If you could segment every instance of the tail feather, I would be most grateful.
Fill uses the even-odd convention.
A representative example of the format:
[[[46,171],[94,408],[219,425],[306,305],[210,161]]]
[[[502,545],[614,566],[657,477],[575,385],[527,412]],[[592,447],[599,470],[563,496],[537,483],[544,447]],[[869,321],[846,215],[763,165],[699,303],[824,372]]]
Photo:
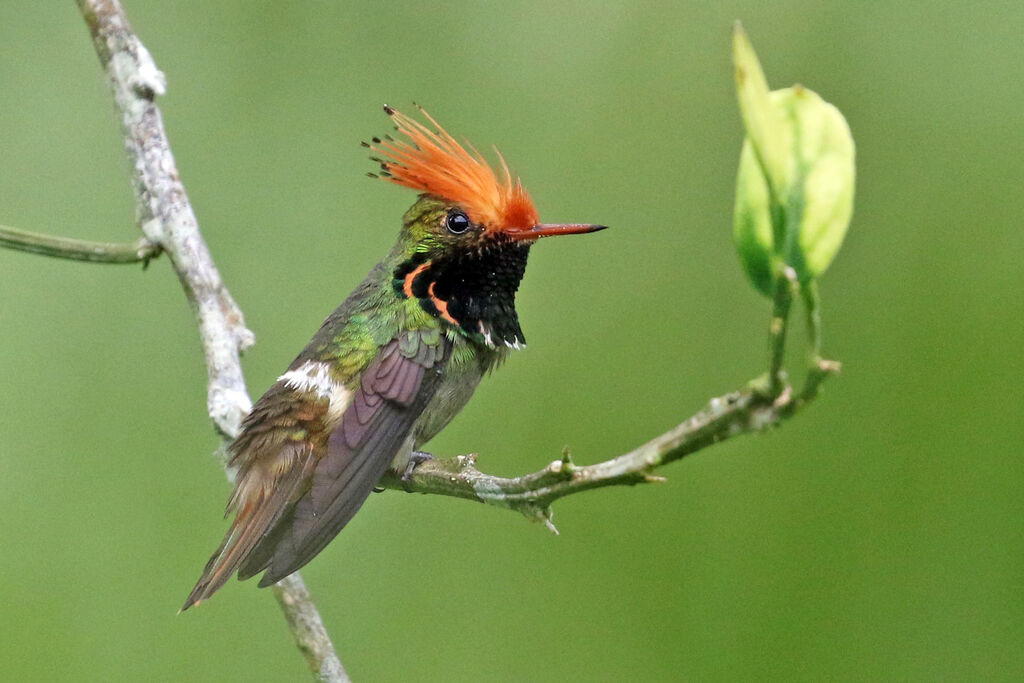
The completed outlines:
[[[234,498],[241,506],[232,525],[220,546],[207,563],[201,576],[190,593],[180,611],[184,611],[213,595],[239,569],[262,539],[272,532],[285,513],[292,508],[303,483],[308,481],[311,469],[311,454],[306,444],[295,444],[293,448],[300,462],[294,462],[274,481],[255,479],[250,486],[250,479],[266,473],[246,472],[239,480]]]

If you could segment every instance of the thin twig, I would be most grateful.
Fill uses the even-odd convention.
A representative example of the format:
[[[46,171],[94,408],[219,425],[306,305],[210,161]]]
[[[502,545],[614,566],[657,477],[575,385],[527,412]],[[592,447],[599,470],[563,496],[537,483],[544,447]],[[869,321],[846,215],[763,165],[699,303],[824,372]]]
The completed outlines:
[[[328,683],[349,681],[350,680],[338,657],[310,593],[299,572],[295,572],[272,586],[272,590],[285,615],[296,642],[316,680]]]
[[[165,78],[131,28],[118,0],[77,0],[103,67],[107,71],[122,122],[126,148],[132,167],[132,180],[137,202],[137,221],[145,237],[165,249],[196,315],[208,370],[208,410],[216,427],[226,439],[237,435],[242,418],[252,409],[240,365],[240,353],[254,342],[252,333],[247,329],[241,312],[222,281],[198,227],[197,221],[177,171],[155,97],[165,92]],[[315,606],[298,573],[275,586],[275,592],[298,644],[318,681],[349,681]]]
[[[429,460],[421,464],[405,480],[393,472],[380,484],[387,488],[417,493],[437,494],[472,500],[519,511],[529,518],[543,522],[553,531],[551,503],[567,495],[601,487],[665,481],[652,473],[655,469],[711,445],[741,434],[763,431],[789,418],[813,399],[821,380],[840,369],[837,363],[824,361],[813,392],[803,391],[796,399],[788,384],[774,397],[765,392],[763,379],[755,380],[746,388],[711,400],[705,408],[674,428],[631,451],[610,460],[587,466],[575,465],[567,454],[537,472],[515,478],[502,478],[483,473],[476,469],[476,455],[465,455],[454,458]]]
[[[57,258],[99,263],[124,264],[141,262],[145,265],[161,253],[161,247],[144,237],[133,243],[105,243],[41,234],[0,225],[0,247]]]

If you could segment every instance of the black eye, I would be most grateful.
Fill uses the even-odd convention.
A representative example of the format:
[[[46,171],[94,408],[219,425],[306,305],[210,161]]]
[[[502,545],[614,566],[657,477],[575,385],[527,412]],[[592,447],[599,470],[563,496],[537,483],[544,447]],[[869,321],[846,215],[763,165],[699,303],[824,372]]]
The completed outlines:
[[[472,226],[466,214],[458,210],[452,210],[447,216],[445,225],[448,231],[453,234],[463,234]]]

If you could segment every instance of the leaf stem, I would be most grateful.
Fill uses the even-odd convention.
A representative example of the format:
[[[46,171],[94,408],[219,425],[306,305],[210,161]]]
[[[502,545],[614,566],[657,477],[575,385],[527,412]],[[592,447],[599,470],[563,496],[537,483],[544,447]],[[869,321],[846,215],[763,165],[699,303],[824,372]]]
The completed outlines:
[[[775,397],[779,396],[786,385],[786,377],[784,369],[785,344],[788,325],[788,319],[794,294],[799,287],[796,273],[793,268],[784,264],[778,271],[775,281],[775,288],[772,315],[769,328],[769,341],[770,351],[769,360],[768,383],[770,396]]]
[[[813,368],[821,358],[822,338],[822,328],[820,310],[820,300],[817,282],[813,278],[801,285],[800,289],[805,308],[807,331],[810,342],[810,364]]]

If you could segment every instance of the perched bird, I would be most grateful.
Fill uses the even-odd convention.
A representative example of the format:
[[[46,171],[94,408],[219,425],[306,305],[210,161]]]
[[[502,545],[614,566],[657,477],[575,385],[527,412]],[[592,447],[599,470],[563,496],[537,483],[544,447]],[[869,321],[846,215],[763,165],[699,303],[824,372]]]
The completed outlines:
[[[598,231],[605,226],[584,224],[541,224],[531,198],[501,158],[500,177],[472,147],[467,151],[423,110],[430,127],[385,106],[403,141],[390,136],[363,144],[373,151],[381,172],[371,175],[422,193],[405,215],[396,245],[345,301],[323,323],[307,346],[253,407],[228,453],[238,476],[226,512],[236,514],[231,527],[184,604],[183,610],[213,595],[235,571],[242,580],[264,571],[259,587],[273,584],[308,563],[351,520],[388,468],[408,474],[415,465],[414,450],[437,434],[464,407],[484,374],[525,343],[514,302],[532,244],[540,237]]]

